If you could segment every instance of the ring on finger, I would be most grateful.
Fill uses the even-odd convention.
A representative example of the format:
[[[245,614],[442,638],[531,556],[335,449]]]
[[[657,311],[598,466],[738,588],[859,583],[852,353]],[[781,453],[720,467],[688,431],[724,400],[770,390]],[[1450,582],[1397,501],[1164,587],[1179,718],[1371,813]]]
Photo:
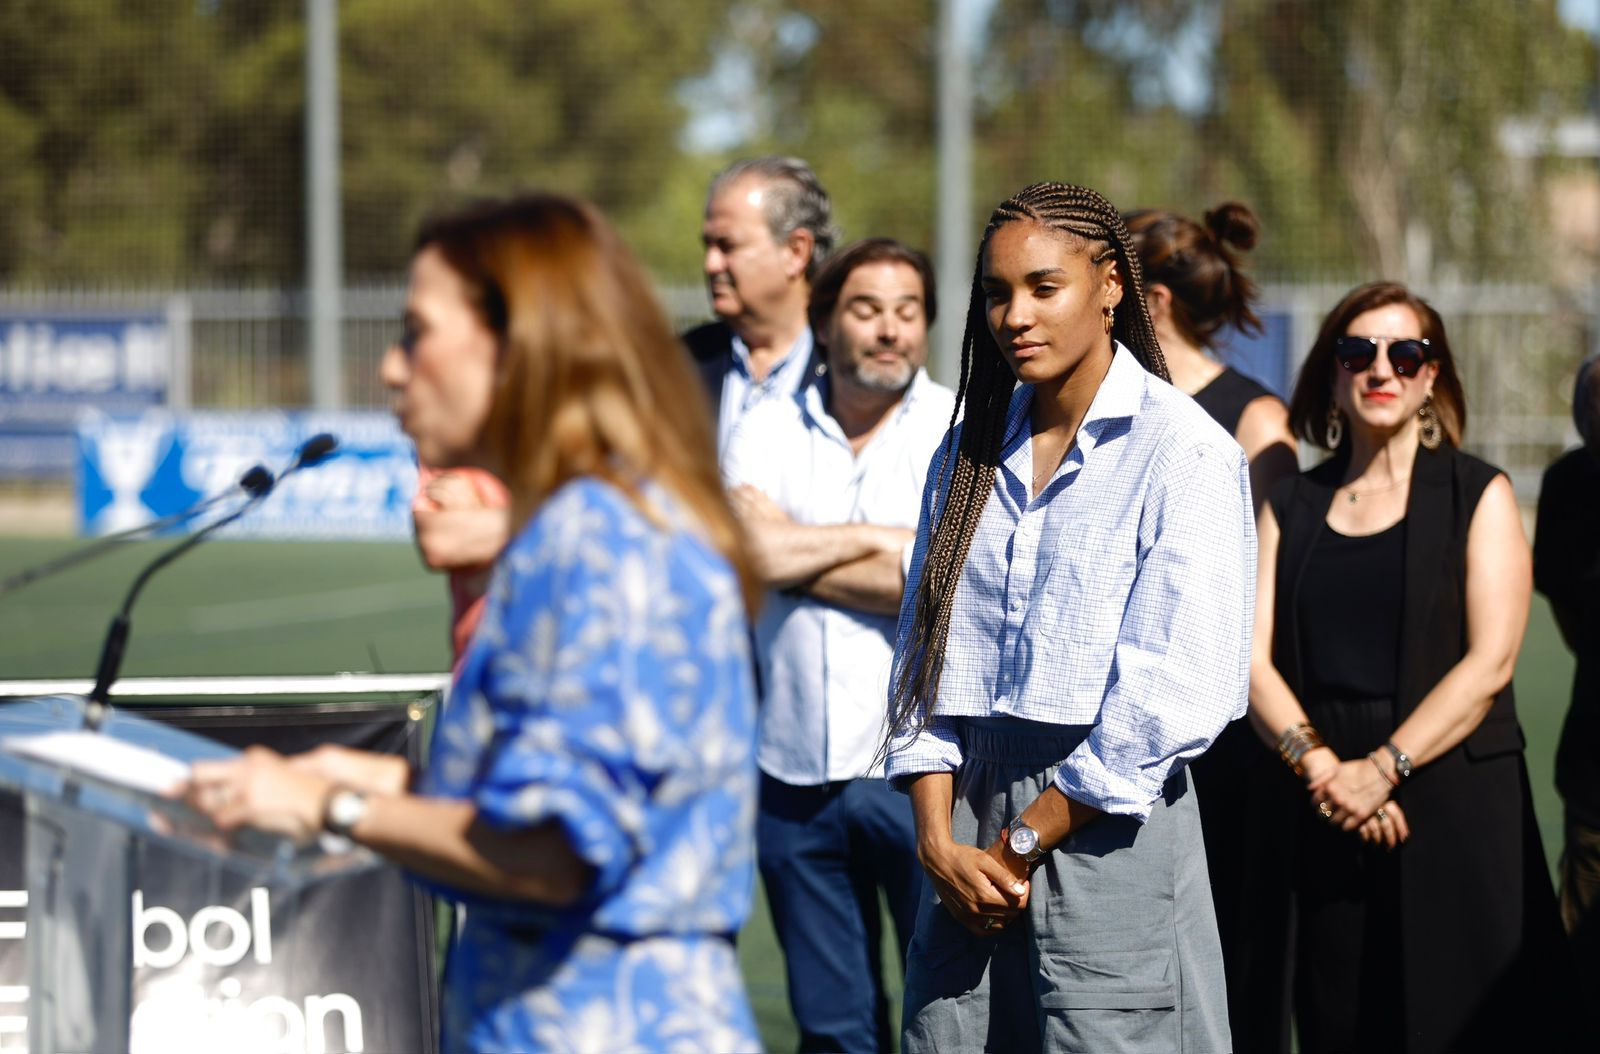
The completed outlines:
[[[1329,801],[1324,800],[1318,803],[1316,807],[1319,814],[1326,820],[1331,820],[1333,816],[1333,809]]]
[[[1384,807],[1380,806],[1375,813],[1376,818],[1381,822],[1389,822],[1389,817]]]
[[[1003,925],[1001,921],[996,918],[990,917],[985,919],[984,926],[985,931],[992,931],[1000,929]]]

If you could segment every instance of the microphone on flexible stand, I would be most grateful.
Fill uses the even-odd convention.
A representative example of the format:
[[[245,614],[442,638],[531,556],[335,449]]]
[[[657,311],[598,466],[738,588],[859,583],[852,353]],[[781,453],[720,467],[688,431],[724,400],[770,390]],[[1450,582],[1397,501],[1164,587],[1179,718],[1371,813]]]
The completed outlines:
[[[315,434],[303,443],[293,463],[282,473],[281,478],[301,469],[315,466],[328,458],[337,450],[339,443],[337,436],[324,432]]]
[[[338,440],[329,433],[319,433],[304,443],[291,464],[277,477],[259,466],[245,474],[252,481],[248,499],[229,514],[208,525],[161,554],[144,568],[134,580],[110,625],[102,647],[94,685],[88,697],[84,713],[84,727],[91,731],[98,730],[110,708],[108,691],[121,666],[131,625],[130,616],[131,608],[148,580],[158,571],[199,544],[215,532],[239,519],[266,499],[284,479],[301,470],[322,463],[337,449]]]
[[[40,565],[21,571],[0,582],[0,598],[33,582],[66,570],[105,554],[124,543],[147,534],[154,534],[195,517],[220,503],[241,493],[252,495],[264,486],[270,489],[273,475],[263,466],[258,464],[247,470],[236,484],[221,492],[167,516],[99,538],[93,543]]]

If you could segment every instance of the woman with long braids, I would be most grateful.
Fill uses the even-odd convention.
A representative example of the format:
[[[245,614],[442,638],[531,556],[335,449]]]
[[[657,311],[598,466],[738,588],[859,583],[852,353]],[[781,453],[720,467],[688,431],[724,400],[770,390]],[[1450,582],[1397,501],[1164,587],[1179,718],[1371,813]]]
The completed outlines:
[[[1183,766],[1245,709],[1256,549],[1246,460],[1238,445],[1191,400],[1173,388],[1142,297],[1140,265],[1117,209],[1091,189],[1051,183],[1031,186],[997,207],[983,236],[964,340],[958,411],[965,411],[932,468],[900,618],[887,775],[912,795],[921,859],[936,894],[920,911],[906,978],[905,1049],[1222,1051],[1230,1048],[1221,961],[1195,801]]]

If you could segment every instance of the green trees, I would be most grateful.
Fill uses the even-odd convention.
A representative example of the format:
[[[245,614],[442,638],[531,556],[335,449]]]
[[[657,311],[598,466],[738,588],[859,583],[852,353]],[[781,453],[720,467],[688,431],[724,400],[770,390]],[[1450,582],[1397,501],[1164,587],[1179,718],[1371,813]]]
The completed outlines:
[[[1284,277],[1339,275],[1528,279],[1540,277],[1527,261],[1549,230],[1536,162],[1506,157],[1500,138],[1507,120],[1554,121],[1588,109],[1594,66],[1594,43],[1559,18],[1555,0],[1508,4],[1491,0],[1342,0],[1336,4],[1295,0],[1132,0],[999,0],[983,60],[993,105],[987,150],[1018,183],[1044,174],[1089,182],[1125,205],[1165,204],[1196,212],[1229,196],[1246,200],[1262,215],[1266,236],[1258,255],[1262,270]]]
[[[0,13],[0,282],[299,281],[303,260],[303,0],[9,0]],[[342,0],[340,47],[347,269],[352,276],[395,273],[403,264],[416,223],[425,213],[454,201],[533,185],[582,193],[608,209],[626,229],[652,224],[667,171],[679,163],[678,138],[686,116],[675,86],[705,67],[724,6],[716,2],[675,5],[636,0],[541,0],[537,5],[490,0]],[[697,206],[675,224],[692,247]]]
[[[1259,273],[1281,278],[1369,275],[1537,279],[1548,234],[1546,160],[1506,156],[1505,122],[1557,120],[1592,108],[1595,43],[1559,18],[1556,0],[987,0],[967,0],[987,16],[978,37],[974,229],[992,203],[1035,178],[1084,181],[1124,205],[1166,204],[1193,212],[1234,196],[1260,212],[1267,236],[1255,254]],[[887,234],[932,247],[937,0],[450,0],[340,0],[346,264],[352,278],[397,273],[422,214],[463,198],[537,185],[582,193],[608,209],[659,275],[679,282],[697,275],[697,223],[707,177],[730,156],[778,149],[808,157],[833,193],[846,235]],[[303,265],[303,0],[9,0],[0,6],[0,283],[299,282]]]

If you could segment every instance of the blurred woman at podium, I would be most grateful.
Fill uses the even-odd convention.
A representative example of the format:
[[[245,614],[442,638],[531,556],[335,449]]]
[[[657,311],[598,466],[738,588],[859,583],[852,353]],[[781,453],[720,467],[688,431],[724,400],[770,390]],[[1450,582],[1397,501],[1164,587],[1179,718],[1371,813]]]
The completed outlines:
[[[709,414],[695,376],[639,265],[598,211],[579,201],[541,194],[479,206],[425,225],[412,261],[403,336],[380,367],[402,425],[429,466],[486,468],[505,481],[511,494],[513,538],[496,565],[485,612],[436,725],[427,769],[413,774],[402,761],[329,746],[291,760],[257,748],[236,761],[196,766],[187,796],[224,828],[252,825],[305,840],[329,830],[375,850],[469,908],[446,967],[443,1050],[759,1048],[731,939],[751,907],[755,702],[744,628],[757,588],[719,483]]]

